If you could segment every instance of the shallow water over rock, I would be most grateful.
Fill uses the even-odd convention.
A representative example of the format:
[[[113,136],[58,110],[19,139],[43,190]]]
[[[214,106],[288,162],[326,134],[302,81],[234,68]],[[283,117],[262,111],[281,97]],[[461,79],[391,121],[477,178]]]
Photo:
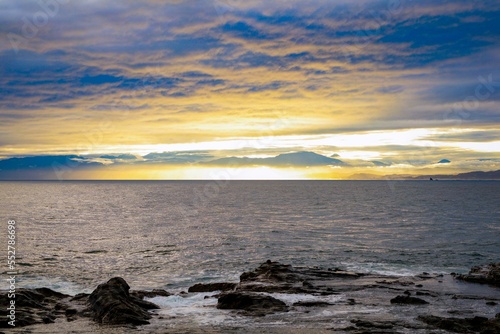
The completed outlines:
[[[44,290],[47,297],[40,298],[41,307],[50,313],[51,308],[62,310],[75,309],[77,314],[71,313],[73,318],[68,318],[67,312],[53,312],[53,323],[30,326],[16,329],[11,332],[36,333],[64,333],[70,330],[76,333],[84,333],[90,329],[94,332],[119,333],[141,332],[148,333],[195,333],[199,332],[216,333],[306,333],[310,332],[371,333],[440,333],[451,328],[487,330],[500,328],[498,314],[500,310],[500,289],[490,285],[466,282],[455,279],[452,275],[430,274],[402,277],[345,272],[339,269],[312,267],[295,267],[268,260],[253,271],[243,273],[237,285],[221,284],[212,287],[233,287],[230,291],[194,292],[169,295],[164,291],[135,293],[149,296],[144,300],[157,304],[161,309],[149,311],[149,324],[140,326],[126,325],[118,326],[96,325],[91,316],[82,311],[86,295],[74,298]],[[417,298],[425,303],[390,302],[395,298]],[[40,308],[36,304],[29,306],[35,309]]]

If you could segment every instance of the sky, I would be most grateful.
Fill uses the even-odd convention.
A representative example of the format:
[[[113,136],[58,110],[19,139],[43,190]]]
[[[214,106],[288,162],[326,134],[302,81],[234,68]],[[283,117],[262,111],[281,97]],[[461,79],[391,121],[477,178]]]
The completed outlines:
[[[500,1],[333,0],[286,1],[224,0],[184,1],[0,0],[0,179],[343,179],[390,175],[418,175],[447,174],[500,170]]]

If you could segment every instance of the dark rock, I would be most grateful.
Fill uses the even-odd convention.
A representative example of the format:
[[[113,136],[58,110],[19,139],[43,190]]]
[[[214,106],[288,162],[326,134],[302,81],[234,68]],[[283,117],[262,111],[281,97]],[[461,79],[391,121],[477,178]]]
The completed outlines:
[[[152,291],[134,290],[130,290],[130,295],[134,296],[140,299],[147,298],[153,298],[158,296],[167,297],[172,295],[172,294],[163,289],[153,289]]]
[[[223,291],[227,291],[236,289],[237,283],[217,282],[219,283],[199,283],[192,286],[188,289],[188,292],[204,292]]]
[[[68,316],[72,316],[77,314],[77,310],[72,308],[69,308],[65,310],[65,315]]]
[[[459,333],[465,333],[478,332],[484,334],[493,333],[500,333],[500,319],[497,317],[493,319],[488,319],[484,317],[462,318],[447,318],[430,315],[420,315],[417,319],[433,327]]]
[[[55,314],[58,310],[63,308],[61,301],[69,296],[52,290],[47,288],[40,288],[38,289],[20,289],[16,290],[15,297],[16,314],[15,323],[16,327],[22,327],[36,324],[49,323],[53,323],[56,317]],[[0,294],[0,315],[3,319],[7,319],[7,308],[10,302],[10,300],[6,294]],[[1,321],[0,326],[1,328],[11,327],[7,321]]]
[[[405,295],[400,295],[390,300],[391,303],[394,304],[410,304],[415,305],[424,304],[428,304],[428,302],[422,299]]]
[[[219,296],[217,307],[219,309],[231,309],[244,310],[246,315],[263,315],[278,312],[284,312],[288,311],[287,305],[283,302],[270,296],[251,293],[229,292],[230,293],[225,293]]]
[[[66,304],[61,303],[57,303],[54,307],[55,310],[57,311],[66,310],[69,306]]]
[[[137,325],[148,324],[151,316],[147,311],[149,309],[159,309],[157,305],[140,299],[129,294],[130,287],[123,278],[117,277],[111,279],[106,283],[99,285],[88,298],[89,308],[91,314],[95,321],[106,324],[128,324]]]
[[[277,262],[272,262],[268,259],[267,262],[262,264],[252,272],[246,272],[239,276],[241,282],[247,281],[251,281],[259,279],[264,279],[270,281],[274,281],[281,282],[286,281],[291,279],[293,282],[293,275],[290,275],[290,270],[292,267],[288,265],[281,264]]]
[[[16,292],[16,306],[33,308],[38,309],[42,309],[46,307],[42,304],[45,298],[45,296],[35,291],[29,290],[20,290]]]
[[[76,295],[69,300],[73,301],[86,300],[90,294],[84,293],[80,293]]]
[[[303,281],[302,285],[304,286],[302,287],[310,288],[314,288],[314,287],[311,283],[307,281]]]
[[[291,266],[268,260],[253,271],[243,273],[240,277],[240,283],[246,283],[254,281],[271,283],[275,284],[290,283],[299,283],[308,282],[302,287],[309,288],[314,285],[309,281],[312,280],[342,278],[358,278],[364,275],[362,274],[338,270],[325,270],[317,268],[295,268]]]
[[[478,266],[472,267],[468,274],[464,274],[455,276],[457,279],[472,282],[486,284],[490,284],[496,286],[500,286],[500,262],[495,263],[491,263],[487,265],[482,266]]]
[[[54,323],[55,321],[54,322],[55,317],[51,316],[47,316],[43,318],[42,319],[43,323],[45,324]]]

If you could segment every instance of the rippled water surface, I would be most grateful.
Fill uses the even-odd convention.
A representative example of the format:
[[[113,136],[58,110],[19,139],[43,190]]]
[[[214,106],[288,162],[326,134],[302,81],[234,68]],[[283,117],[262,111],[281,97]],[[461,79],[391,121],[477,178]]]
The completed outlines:
[[[17,257],[20,285],[52,287],[70,293],[92,290],[98,284],[114,276],[122,276],[135,288],[155,288],[180,289],[198,282],[213,280],[236,280],[241,272],[256,267],[267,258],[297,265],[315,265],[384,273],[409,274],[425,271],[441,272],[466,271],[473,265],[500,260],[500,182],[450,181],[412,181],[396,182],[374,181],[157,181],[149,182],[0,182],[2,230],[6,231],[7,219],[15,219],[17,223]]]

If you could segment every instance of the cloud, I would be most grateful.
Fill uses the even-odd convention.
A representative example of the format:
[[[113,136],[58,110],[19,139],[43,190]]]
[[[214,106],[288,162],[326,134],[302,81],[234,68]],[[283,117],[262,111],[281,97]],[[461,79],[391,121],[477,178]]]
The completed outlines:
[[[265,39],[269,39],[278,38],[281,36],[277,35],[267,34],[260,31],[254,27],[243,21],[239,21],[237,22],[228,22],[224,24],[219,28],[221,32],[227,34],[241,38],[246,39],[258,39],[256,40]]]
[[[383,167],[387,166],[391,166],[392,164],[392,162],[375,161],[372,161],[372,163],[376,166]]]
[[[68,153],[98,155],[105,152],[133,152],[132,147],[144,145],[183,145],[193,143],[219,143],[236,137],[256,141],[266,133],[269,137],[348,134],[353,132],[383,130],[473,128],[475,133],[441,133],[427,136],[439,152],[451,150],[453,163],[477,156],[477,151],[458,147],[459,143],[493,141],[500,119],[497,63],[500,32],[497,18],[500,14],[499,1],[335,1],[195,1],[145,1],[138,3],[113,0],[105,3],[87,0],[62,4],[46,23],[26,34],[35,14],[44,9],[35,1],[0,2],[0,33],[6,37],[0,48],[0,155],[7,156],[29,154]],[[319,147],[306,147],[298,140],[293,144],[282,146],[266,142],[258,148],[284,153],[292,149],[318,151]],[[152,158],[166,162],[205,162],[207,157],[182,154]],[[366,157],[363,161],[375,167],[370,161],[393,162],[383,157],[392,153],[390,145],[377,147],[382,158]],[[409,144],[396,151],[421,152],[418,146]],[[238,156],[250,156],[254,148],[244,147]],[[424,159],[426,164],[440,160],[430,153]],[[483,85],[479,78],[488,79],[491,74],[493,85]],[[12,34],[16,34],[18,45],[12,44]]]
[[[202,152],[172,152],[154,153],[150,153],[144,156],[147,162],[155,163],[159,163],[180,164],[189,164],[202,162],[213,158],[213,156],[206,152],[200,151]]]
[[[103,155],[99,157],[103,159],[116,160],[120,160],[125,161],[136,160],[138,159],[137,156],[136,156],[132,154],[120,154],[116,155]]]
[[[469,131],[463,131],[448,133],[433,135],[427,137],[426,139],[435,141],[458,142],[484,142],[495,141],[500,138],[500,130],[494,129],[495,130]]]

